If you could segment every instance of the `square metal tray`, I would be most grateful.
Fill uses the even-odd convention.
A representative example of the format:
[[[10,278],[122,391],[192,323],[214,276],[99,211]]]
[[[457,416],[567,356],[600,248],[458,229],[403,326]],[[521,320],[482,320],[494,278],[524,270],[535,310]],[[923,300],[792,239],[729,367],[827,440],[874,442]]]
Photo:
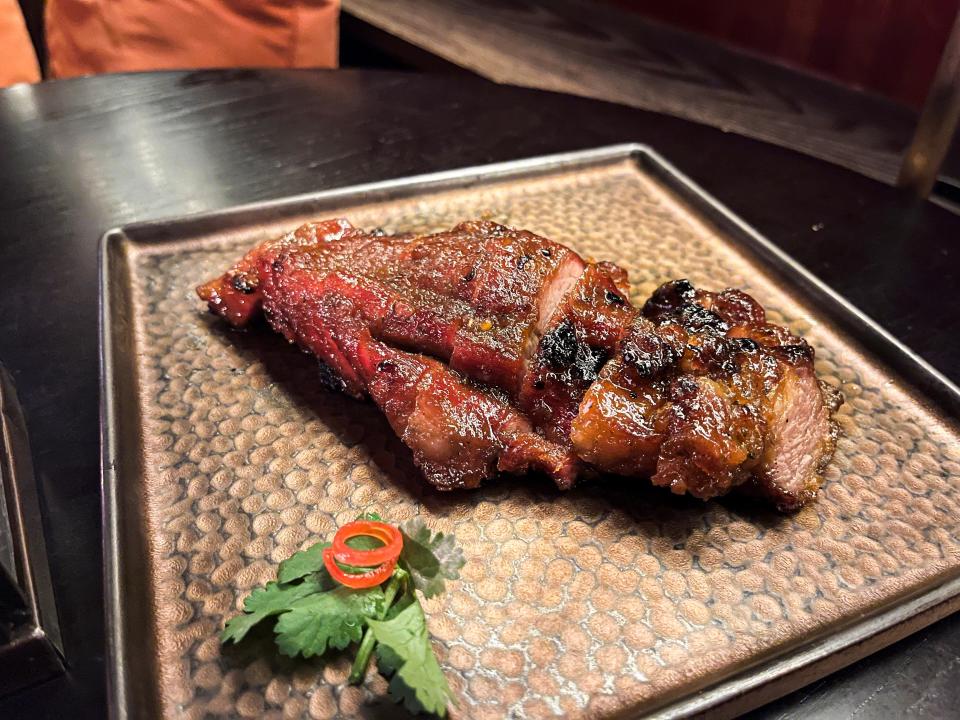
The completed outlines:
[[[468,559],[461,580],[426,606],[431,630],[463,718],[714,714],[731,716],[814,680],[960,607],[960,393],[957,388],[701,190],[648,147],[624,145],[353,187],[175,220],[134,225],[108,232],[102,240],[102,416],[106,589],[111,711],[115,717],[340,716],[391,714],[382,679],[372,673],[363,687],[345,687],[346,664],[319,666],[221,647],[216,635],[252,587],[272,578],[277,563],[364,510],[376,509],[393,522],[421,513],[432,526],[456,533]],[[596,258],[613,260],[629,269],[636,301],[668,278],[687,277],[703,288],[743,287],[815,346],[819,375],[842,389],[847,399],[838,416],[844,432],[819,500],[795,515],[782,515],[733,499],[707,503],[674,497],[641,481],[606,478],[561,494],[541,478],[501,478],[476,491],[441,494],[426,488],[407,453],[374,407],[319,390],[313,363],[267,330],[232,332],[206,313],[192,290],[254,244],[308,220],[346,215],[358,226],[413,231],[437,230],[478,215],[530,229]]]

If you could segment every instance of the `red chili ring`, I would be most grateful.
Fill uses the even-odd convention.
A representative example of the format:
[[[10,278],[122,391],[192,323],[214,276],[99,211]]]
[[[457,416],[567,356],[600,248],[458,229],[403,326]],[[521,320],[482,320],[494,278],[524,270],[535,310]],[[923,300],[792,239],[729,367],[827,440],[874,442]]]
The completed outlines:
[[[323,552],[324,565],[333,579],[346,587],[357,589],[370,588],[381,584],[391,576],[396,566],[396,559],[384,563],[366,573],[349,573],[341,569],[337,564],[333,547],[328,547]]]
[[[342,563],[360,567],[374,567],[391,561],[395,563],[402,550],[403,538],[398,528],[382,522],[359,520],[345,525],[338,530],[333,539],[332,549],[335,559]],[[380,540],[385,545],[369,550],[362,550],[350,547],[346,541],[357,536],[368,536]]]

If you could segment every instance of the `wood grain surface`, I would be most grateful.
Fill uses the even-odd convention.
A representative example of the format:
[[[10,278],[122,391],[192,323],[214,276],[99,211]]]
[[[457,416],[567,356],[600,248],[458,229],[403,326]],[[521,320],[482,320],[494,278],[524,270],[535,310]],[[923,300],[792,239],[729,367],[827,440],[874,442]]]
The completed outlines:
[[[501,86],[470,77],[429,77],[403,73],[231,71],[118,75],[50,83],[0,92],[0,215],[0,356],[15,378],[30,430],[69,668],[68,676],[0,701],[1,717],[104,717],[103,639],[100,540],[97,345],[97,240],[103,231],[118,224],[222,208],[235,204],[437,170],[628,141],[648,142],[723,202],[948,375],[960,380],[960,345],[955,290],[960,280],[960,218],[939,207],[910,203],[891,188],[810,157],[674,118],[599,102]],[[888,717],[895,715],[949,716],[960,702],[955,666],[960,647],[960,617],[953,617],[759,714],[765,717]]]
[[[344,13],[411,45],[496,82],[570,93],[670,114],[795,149],[890,183],[895,180],[902,154],[912,136],[918,113],[906,106],[774,64],[681,31],[647,21],[638,14],[583,0],[343,0]],[[949,161],[948,174],[960,175],[960,160],[956,152]],[[402,49],[387,47],[393,53],[403,57]],[[409,59],[416,66],[422,62],[419,57]]]

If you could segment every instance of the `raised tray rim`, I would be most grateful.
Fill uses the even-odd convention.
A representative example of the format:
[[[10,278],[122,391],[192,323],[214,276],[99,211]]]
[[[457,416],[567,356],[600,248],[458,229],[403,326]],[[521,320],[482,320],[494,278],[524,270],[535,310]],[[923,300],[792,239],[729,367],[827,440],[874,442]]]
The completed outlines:
[[[742,247],[754,253],[765,267],[790,282],[792,288],[914,387],[916,391],[949,416],[960,419],[960,388],[953,382],[743,220],[649,146],[641,143],[625,143],[595,148],[417,175],[245,204],[217,211],[118,226],[104,233],[99,242],[99,306],[101,478],[108,705],[110,716],[119,720],[142,716],[144,708],[131,699],[136,664],[128,657],[126,615],[120,592],[123,559],[119,523],[120,481],[115,463],[120,455],[115,431],[118,397],[114,391],[117,374],[110,332],[115,314],[108,293],[111,274],[110,250],[123,242],[168,243],[173,235],[199,234],[214,228],[241,227],[256,218],[302,215],[360,201],[365,204],[507,180],[538,177],[564,171],[634,161]],[[960,565],[953,577],[918,588],[912,595],[895,600],[828,635],[775,653],[700,691],[670,700],[652,710],[646,717],[675,718],[706,713],[723,718],[738,714],[788,693],[865,656],[960,609]]]

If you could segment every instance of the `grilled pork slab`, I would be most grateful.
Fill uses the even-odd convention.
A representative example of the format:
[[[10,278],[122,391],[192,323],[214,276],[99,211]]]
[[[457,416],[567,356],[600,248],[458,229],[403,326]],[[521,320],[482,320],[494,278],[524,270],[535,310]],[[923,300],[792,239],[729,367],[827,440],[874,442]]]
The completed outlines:
[[[684,280],[664,284],[639,310],[630,304],[626,272],[609,262],[588,262],[568,248],[533,234],[485,221],[465,222],[446,232],[422,236],[363,232],[341,219],[309,224],[254,249],[223,275],[197,289],[210,308],[238,328],[262,313],[274,329],[320,359],[340,388],[357,398],[370,397],[383,411],[429,481],[438,488],[474,487],[495,472],[543,471],[565,488],[586,468],[651,480],[674,491],[708,499],[743,485],[766,496],[781,509],[793,509],[814,498],[835,445],[836,427],[831,416],[840,399],[815,378],[812,347],[782,327],[767,323],[763,308],[745,292],[700,292]]]
[[[736,289],[715,293],[696,290],[688,281],[680,280],[663,284],[648,300],[621,341],[616,354],[586,394],[570,434],[576,454],[597,468],[620,474],[648,473],[655,484],[705,499],[723,494],[746,481],[784,510],[795,509],[814,497],[820,484],[820,474],[834,451],[837,430],[830,414],[839,406],[839,396],[819,384],[813,370],[814,351],[806,342],[782,327],[766,322],[764,310],[752,297]]]

